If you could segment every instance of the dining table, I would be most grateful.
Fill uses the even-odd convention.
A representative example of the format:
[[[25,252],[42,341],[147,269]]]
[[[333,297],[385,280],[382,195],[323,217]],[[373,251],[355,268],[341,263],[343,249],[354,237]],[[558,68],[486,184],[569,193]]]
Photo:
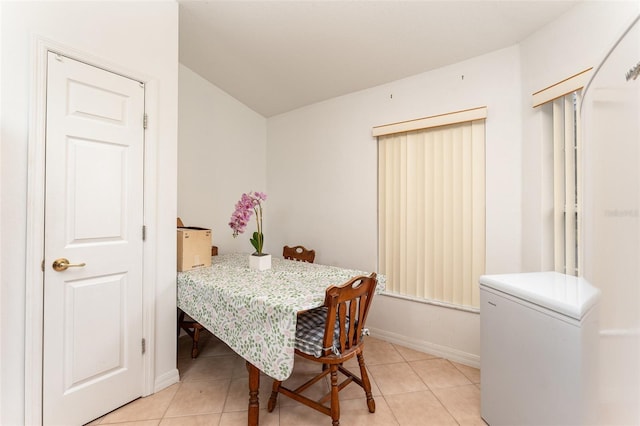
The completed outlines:
[[[251,269],[249,262],[249,253],[226,253],[213,257],[210,266],[177,273],[177,304],[179,308],[225,343],[246,361],[249,374],[248,426],[257,426],[259,422],[259,403],[258,394],[260,371],[276,380],[285,381],[292,372],[294,364],[296,321],[298,312],[318,307],[324,304],[326,290],[329,286],[343,284],[353,277],[371,273],[355,269],[285,259],[273,256],[270,269],[264,270]],[[385,289],[385,276],[378,274],[377,294]]]

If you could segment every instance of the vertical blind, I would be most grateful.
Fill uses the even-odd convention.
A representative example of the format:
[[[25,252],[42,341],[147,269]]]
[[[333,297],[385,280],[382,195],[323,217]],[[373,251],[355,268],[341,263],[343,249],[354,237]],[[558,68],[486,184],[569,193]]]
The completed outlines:
[[[580,117],[577,111],[581,101],[582,89],[591,76],[592,67],[560,81],[537,92],[532,94],[532,104],[534,108],[539,106],[551,104],[553,112],[552,118],[553,124],[553,150],[554,174],[553,178],[554,218],[553,232],[554,240],[554,269],[559,272],[571,275],[579,275],[582,255],[580,236],[581,198],[581,134]]]
[[[478,279],[485,269],[485,119],[481,119],[448,125],[378,136],[379,162],[379,249],[380,270],[387,276],[388,291],[402,295],[435,301],[447,305],[474,308],[479,307],[479,294]]]
[[[556,271],[572,275],[577,275],[579,262],[578,256],[579,238],[578,208],[580,204],[578,187],[580,168],[576,165],[580,164],[579,137],[580,126],[577,105],[580,100],[580,90],[553,100],[553,134],[554,156],[554,262]]]

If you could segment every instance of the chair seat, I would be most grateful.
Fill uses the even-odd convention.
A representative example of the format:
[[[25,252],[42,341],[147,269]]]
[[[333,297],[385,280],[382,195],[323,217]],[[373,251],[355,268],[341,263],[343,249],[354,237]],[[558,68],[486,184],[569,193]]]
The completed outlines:
[[[306,311],[298,315],[297,319],[295,348],[301,352],[318,358],[323,355],[323,342],[328,308],[323,306]],[[340,336],[339,329],[339,321],[336,319],[334,330],[333,344],[331,348],[335,355],[340,355],[339,348],[339,340]],[[362,335],[369,335],[369,330],[365,328],[362,331]],[[349,318],[345,319],[345,329],[349,328]]]
[[[311,355],[317,358],[321,357],[323,353],[323,343],[328,309],[325,306],[313,309],[304,312],[298,315],[296,329],[296,337],[295,348],[300,351],[306,354]],[[334,339],[332,349],[335,354],[339,354],[338,350],[339,344],[339,325],[337,321],[334,332]]]

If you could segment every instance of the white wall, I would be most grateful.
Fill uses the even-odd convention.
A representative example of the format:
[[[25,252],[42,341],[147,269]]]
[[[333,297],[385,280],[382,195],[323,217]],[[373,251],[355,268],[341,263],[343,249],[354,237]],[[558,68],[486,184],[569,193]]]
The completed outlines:
[[[242,193],[253,191],[264,191],[266,187],[266,119],[202,78],[185,66],[180,65],[179,78],[179,135],[178,158],[178,213],[185,225],[211,228],[213,244],[219,247],[219,252],[251,252],[250,235],[255,229],[255,224],[251,223],[246,232],[234,239],[228,224],[235,205]],[[265,205],[267,216],[272,214],[269,197]],[[271,235],[266,233],[266,247],[270,248],[269,241]]]
[[[377,253],[377,143],[371,132],[373,126],[481,106],[488,106],[487,133],[487,239],[487,271],[500,271],[520,268],[519,176],[520,148],[518,141],[520,124],[519,112],[513,109],[519,106],[519,78],[518,49],[513,47],[437,70],[313,105],[271,118],[268,123],[267,182],[271,197],[269,227],[278,235],[276,247],[286,243],[300,242],[317,249],[317,261],[370,270],[376,269]]]
[[[542,145],[543,108],[532,108],[531,95],[536,92],[586,69],[597,66],[613,43],[636,15],[639,3],[635,1],[588,1],[579,4],[561,17],[525,40],[520,44],[522,71],[522,147],[523,193],[528,195],[523,198],[523,271],[536,271],[553,269],[551,240],[544,237],[549,236],[551,222],[544,220],[545,210],[545,195],[549,189],[545,187],[545,182],[549,185],[551,177],[543,168],[543,160],[550,149]]]
[[[303,108],[268,119],[267,181],[270,200],[267,227],[277,247],[287,244],[299,243],[317,250],[317,262],[368,270],[377,270],[377,142],[370,132],[373,126],[481,106],[488,106],[486,129],[487,211],[486,273],[514,272],[521,269],[520,120],[520,72],[518,47],[511,47],[447,67]],[[382,337],[450,357],[471,365],[479,363],[479,320],[476,314],[382,296],[374,303],[368,325]]]
[[[541,111],[531,109],[531,93],[596,64],[617,34],[634,15],[635,2],[585,2],[527,39],[521,45],[389,84],[331,100],[270,118],[268,124],[267,182],[275,215],[269,216],[268,227],[277,233],[277,246],[299,242],[316,249],[318,261],[370,270],[375,269],[377,245],[375,216],[364,212],[376,212],[375,140],[370,136],[371,126],[483,105],[488,106],[487,133],[487,274],[547,269],[549,237],[543,232],[544,180],[542,161],[545,152],[540,145]],[[375,305],[368,324],[386,338],[474,364],[479,354],[478,317],[471,314],[380,296]],[[392,318],[402,311],[402,321]],[[298,194],[293,202],[291,194]]]
[[[369,130],[376,125],[483,105],[488,106],[487,133],[487,273],[537,270],[543,266],[540,213],[541,181],[540,113],[529,108],[529,94],[599,61],[601,55],[637,11],[637,2],[585,2],[517,47],[510,48],[424,74],[303,108],[266,120],[241,105],[182,66],[180,70],[180,208],[176,213],[177,4],[172,2],[2,3],[0,7],[2,55],[1,85],[0,216],[1,338],[0,424],[23,423],[25,279],[26,190],[31,60],[30,35],[38,34],[157,79],[161,83],[157,109],[158,140],[157,245],[156,377],[166,376],[175,368],[175,215],[180,214],[188,224],[213,227],[215,243],[223,250],[251,250],[247,238],[231,239],[226,223],[241,192],[265,189],[269,196],[265,213],[266,249],[278,255],[282,244],[301,243],[318,250],[317,261],[369,270],[376,270],[376,147]],[[374,305],[370,326],[388,337],[414,346],[439,350],[472,364],[479,353],[478,316],[381,296]],[[192,185],[196,185],[203,199],[198,200]],[[198,115],[200,122],[189,121]]]
[[[625,73],[639,62],[640,54],[640,22],[636,22],[633,28],[611,53],[586,90],[581,110],[584,124],[583,141],[583,157],[585,166],[583,206],[584,277],[601,291],[599,308],[600,344],[600,364],[598,388],[602,424],[640,424],[640,300],[640,212],[640,128],[637,123],[640,116],[640,80],[625,79]]]
[[[638,333],[638,252],[637,217],[607,217],[606,212],[622,207],[637,212],[637,148],[638,98],[631,85],[625,85],[624,73],[640,59],[637,31],[632,37],[620,64],[610,71],[613,75],[605,84],[607,91],[622,97],[630,96],[633,101],[620,108],[621,101],[613,97],[595,107],[593,90],[586,104],[598,112],[583,116],[584,165],[583,246],[585,250],[585,264],[581,266],[581,274],[603,292],[599,302],[599,346],[590,350],[598,360],[598,371],[588,371],[597,381],[595,410],[597,418],[593,424],[638,424],[640,417],[640,366],[638,359],[640,340]],[[549,234],[550,228],[542,217],[545,184],[549,179],[542,167],[542,159],[548,150],[541,142],[541,126],[545,114],[541,108],[531,109],[531,94],[567,77],[590,67],[598,67],[608,51],[640,12],[640,2],[584,2],[520,44],[523,75],[523,192],[532,195],[523,199],[523,271],[550,270],[551,248],[541,237]]]
[[[153,144],[157,155],[156,185],[160,190],[155,195],[156,205],[153,210],[157,227],[149,230],[157,246],[154,251],[156,299],[156,331],[155,340],[155,366],[156,388],[167,385],[168,378],[176,377],[175,352],[175,236],[178,50],[178,10],[175,2],[1,2],[1,57],[2,63],[1,98],[0,203],[3,207],[0,228],[2,235],[1,245],[0,344],[2,348],[0,425],[24,425],[25,323],[25,269],[27,193],[29,109],[31,97],[31,74],[33,66],[32,36],[41,36],[134,72],[148,76],[158,84],[158,99],[151,105],[150,118],[156,136],[148,142]]]
[[[3,58],[0,53],[0,176],[2,176],[3,164],[2,158],[3,160],[1,145],[3,140],[1,129],[3,128],[2,124],[3,100],[2,80],[3,74]],[[3,326],[3,318],[0,312],[0,375],[4,375],[4,370],[2,358],[4,358],[4,348],[2,336]],[[0,241],[4,241],[3,234],[2,220],[3,214],[3,208],[4,204],[1,195],[1,185],[0,187]],[[3,418],[3,407],[4,403],[2,378],[0,381],[0,423]],[[4,280],[0,279],[0,310],[3,305],[3,294]],[[4,276],[2,271],[3,257],[2,258],[3,249],[2,244],[0,244],[0,277]],[[2,51],[3,35],[0,29],[0,52]],[[3,15],[3,9],[0,4],[0,24],[1,26]]]
[[[530,94],[588,66],[594,66],[616,35],[634,15],[635,2],[584,2],[519,45],[426,73],[298,109],[267,119],[266,154],[266,191],[269,196],[265,212],[266,250],[279,255],[283,244],[302,244],[317,250],[317,262],[370,270],[377,270],[376,141],[371,135],[372,126],[484,105],[488,107],[486,164],[487,168],[487,274],[547,269],[542,222],[543,192],[542,149],[540,142],[541,112],[530,107]],[[374,304],[369,323],[370,328],[381,337],[474,365],[479,363],[479,316],[475,314],[380,295]],[[234,185],[237,178],[242,183],[230,191],[205,181],[213,188],[207,195],[211,200],[198,202],[194,190],[187,196],[180,193],[180,213],[188,219],[186,223],[214,227],[214,241],[221,242],[222,249],[247,251],[247,243],[228,240],[226,221],[239,192],[256,188],[246,188],[247,169],[239,159],[232,161],[224,137],[213,136],[213,126],[201,119],[185,129],[188,118],[180,115],[180,189],[201,183],[182,169],[199,164],[195,152],[200,152],[207,167],[219,157],[229,157],[227,161],[216,163],[215,170],[199,171],[207,175],[224,176],[225,185]],[[210,111],[218,110],[230,102],[234,122],[254,128],[256,119],[221,92],[181,67],[181,110],[193,101]],[[210,138],[197,146],[191,139],[203,134],[211,134]],[[229,126],[224,121],[216,123],[215,130],[226,133]],[[218,192],[224,192],[229,199],[218,206]],[[193,95],[187,95],[183,88],[192,84]],[[210,100],[199,95],[198,90],[208,92]]]

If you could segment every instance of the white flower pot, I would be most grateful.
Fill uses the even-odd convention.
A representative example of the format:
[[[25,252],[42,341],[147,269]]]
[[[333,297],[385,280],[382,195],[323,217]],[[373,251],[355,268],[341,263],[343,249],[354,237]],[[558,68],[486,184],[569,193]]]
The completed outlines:
[[[264,254],[260,255],[254,254],[250,254],[250,260],[249,264],[251,269],[260,270],[267,270],[271,268],[271,254]]]

